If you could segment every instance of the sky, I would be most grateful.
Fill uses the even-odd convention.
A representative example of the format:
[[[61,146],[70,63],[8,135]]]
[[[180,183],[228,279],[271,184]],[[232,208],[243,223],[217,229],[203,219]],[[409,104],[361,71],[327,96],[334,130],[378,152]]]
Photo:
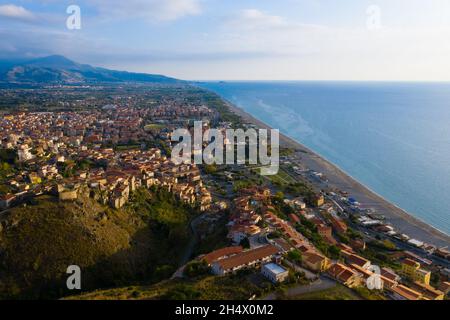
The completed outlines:
[[[329,80],[450,81],[450,1],[444,0],[185,0],[0,0],[0,59],[31,58],[55,54],[63,55],[78,62],[120,70],[162,74],[188,80]],[[73,11],[67,12],[69,5],[78,5],[81,14],[73,19]],[[80,22],[80,28],[68,28],[67,19]]]

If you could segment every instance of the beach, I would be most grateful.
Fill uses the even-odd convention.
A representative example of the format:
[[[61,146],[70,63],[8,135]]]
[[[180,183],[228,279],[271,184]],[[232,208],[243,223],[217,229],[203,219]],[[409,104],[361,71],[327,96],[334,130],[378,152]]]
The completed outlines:
[[[387,221],[395,228],[397,232],[406,234],[412,238],[440,247],[450,246],[450,236],[415,217],[377,194],[353,178],[335,165],[300,143],[281,133],[280,134],[280,145],[294,149],[302,152],[301,162],[307,168],[324,174],[328,180],[328,185],[333,188],[347,192],[360,203],[366,207],[375,209],[378,213],[384,215]],[[234,113],[242,118],[246,122],[251,123],[260,128],[270,129],[271,127],[240,108],[226,101],[228,108]]]

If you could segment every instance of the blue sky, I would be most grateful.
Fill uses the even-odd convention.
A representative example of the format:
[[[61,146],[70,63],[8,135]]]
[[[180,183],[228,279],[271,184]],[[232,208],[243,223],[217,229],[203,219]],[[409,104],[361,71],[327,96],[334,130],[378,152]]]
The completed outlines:
[[[450,1],[444,0],[270,0],[74,0],[70,1],[58,0],[0,0],[0,58],[45,56],[51,54],[61,54],[79,62],[123,70],[165,74],[184,79],[206,80],[211,79],[240,80],[377,80],[450,81]],[[66,26],[67,6],[77,4],[81,10],[81,30],[69,30]]]

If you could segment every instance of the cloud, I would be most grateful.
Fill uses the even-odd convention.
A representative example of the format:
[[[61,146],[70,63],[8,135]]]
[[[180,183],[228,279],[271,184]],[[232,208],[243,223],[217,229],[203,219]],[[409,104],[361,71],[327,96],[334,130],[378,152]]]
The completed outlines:
[[[275,15],[271,15],[263,12],[257,9],[246,9],[240,11],[236,16],[232,18],[227,21],[226,25],[232,27],[250,29],[258,29],[280,27],[284,27],[289,25],[285,18]]]
[[[151,21],[173,21],[189,15],[197,15],[201,13],[201,9],[200,0],[130,0],[126,1],[118,0],[95,0],[90,2],[97,6],[100,13],[104,16],[115,18],[142,18]]]
[[[21,6],[17,6],[13,4],[8,4],[4,5],[0,5],[0,16],[5,17],[12,19],[29,20],[34,19],[34,17],[33,13]]]

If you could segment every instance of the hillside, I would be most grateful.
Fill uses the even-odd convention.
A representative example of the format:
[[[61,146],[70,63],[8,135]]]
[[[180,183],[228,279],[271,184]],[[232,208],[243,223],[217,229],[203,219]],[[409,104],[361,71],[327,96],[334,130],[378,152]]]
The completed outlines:
[[[45,83],[46,84],[79,84],[88,83],[111,82],[115,83],[126,82],[161,83],[163,84],[180,83],[182,82],[176,79],[160,75],[110,70],[108,69],[95,67],[85,64],[80,64],[58,55],[45,57],[31,60],[5,61],[0,61],[0,82],[15,84]]]
[[[59,298],[72,293],[65,289],[66,273],[67,266],[75,264],[82,268],[82,289],[86,291],[138,283],[148,283],[157,282],[170,276],[178,266],[179,257],[183,253],[188,233],[188,221],[195,212],[180,204],[169,194],[163,191],[153,191],[139,190],[133,205],[117,210],[113,210],[90,199],[85,199],[75,202],[61,202],[51,197],[41,197],[36,204],[15,208],[1,216],[0,241],[0,298]]]
[[[191,279],[180,279],[168,280],[149,286],[132,286],[103,290],[99,290],[79,295],[67,297],[68,300],[152,300],[194,300],[246,300],[255,294],[259,294],[263,291],[248,279],[248,274],[238,274],[221,277],[210,275],[204,275]]]

